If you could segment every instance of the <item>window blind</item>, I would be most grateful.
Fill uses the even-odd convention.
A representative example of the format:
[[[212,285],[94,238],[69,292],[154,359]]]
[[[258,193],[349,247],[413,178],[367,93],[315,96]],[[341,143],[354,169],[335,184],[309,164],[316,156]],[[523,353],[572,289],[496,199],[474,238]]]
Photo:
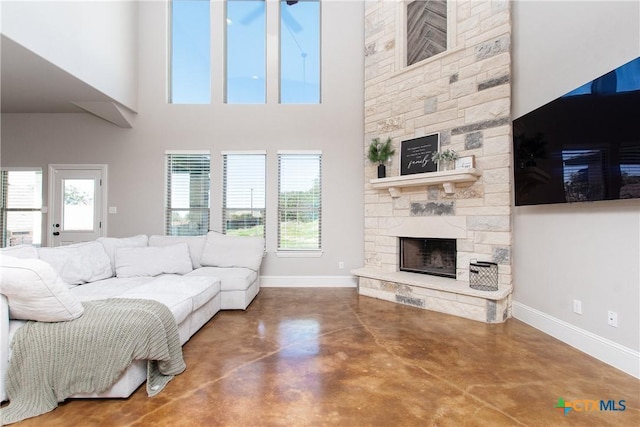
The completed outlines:
[[[166,204],[165,231],[166,235],[186,236],[191,235],[202,235],[208,233],[209,227],[210,153],[176,153],[166,153]]]
[[[278,153],[279,194],[278,201],[278,250],[321,250],[321,215],[322,211],[321,200],[321,153]]]
[[[222,228],[224,234],[243,236],[265,236],[266,194],[266,153],[223,153],[223,195]]]

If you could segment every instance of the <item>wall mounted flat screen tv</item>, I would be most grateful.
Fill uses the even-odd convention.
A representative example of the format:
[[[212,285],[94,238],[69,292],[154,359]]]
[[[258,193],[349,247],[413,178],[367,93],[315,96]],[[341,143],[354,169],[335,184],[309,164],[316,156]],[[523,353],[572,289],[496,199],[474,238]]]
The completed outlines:
[[[513,137],[515,202],[516,206],[558,203],[565,203],[640,198],[640,56],[553,101],[513,121]]]

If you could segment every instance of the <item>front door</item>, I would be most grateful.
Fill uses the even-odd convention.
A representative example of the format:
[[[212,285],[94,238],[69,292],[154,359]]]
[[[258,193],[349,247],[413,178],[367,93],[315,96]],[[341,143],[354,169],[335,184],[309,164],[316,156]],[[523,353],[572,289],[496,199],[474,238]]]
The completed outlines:
[[[50,231],[49,246],[58,246],[94,240],[105,235],[104,218],[105,194],[103,184],[106,179],[106,165],[49,165],[49,175],[50,219],[49,223]]]

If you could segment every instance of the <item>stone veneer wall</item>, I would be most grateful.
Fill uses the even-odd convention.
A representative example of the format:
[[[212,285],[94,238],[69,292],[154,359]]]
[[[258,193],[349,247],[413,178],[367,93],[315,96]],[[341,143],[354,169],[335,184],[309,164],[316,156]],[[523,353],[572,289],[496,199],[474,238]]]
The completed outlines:
[[[392,137],[397,153],[387,169],[387,176],[399,175],[398,156],[401,141],[440,132],[441,146],[455,150],[462,156],[473,155],[482,176],[474,184],[456,188],[455,194],[445,194],[441,186],[405,188],[400,198],[392,198],[387,190],[373,190],[369,180],[377,177],[376,166],[368,162],[365,173],[365,268],[374,268],[389,272],[397,271],[398,255],[397,234],[389,230],[407,228],[405,223],[413,223],[417,228],[432,227],[435,237],[445,237],[437,224],[450,223],[457,228],[464,228],[458,236],[457,280],[468,281],[468,263],[472,259],[497,262],[499,266],[499,284],[511,285],[512,228],[510,83],[511,45],[510,5],[508,1],[449,1],[453,46],[443,53],[408,67],[404,67],[402,9],[406,1],[377,1],[365,2],[365,156],[371,139]]]

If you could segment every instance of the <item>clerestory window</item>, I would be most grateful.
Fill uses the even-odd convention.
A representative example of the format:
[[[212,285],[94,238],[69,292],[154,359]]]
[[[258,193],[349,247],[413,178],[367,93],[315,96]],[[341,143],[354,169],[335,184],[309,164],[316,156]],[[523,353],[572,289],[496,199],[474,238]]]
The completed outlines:
[[[280,0],[280,103],[285,104],[320,104],[320,0],[304,0],[298,1]]]
[[[171,33],[170,102],[174,104],[209,104],[211,100],[210,33],[210,0],[171,0]]]
[[[231,104],[265,104],[266,98],[266,0],[227,0],[226,5],[226,103]]]
[[[213,88],[214,93],[221,89],[224,94],[224,102],[228,104],[265,104],[272,101],[284,104],[319,104],[321,100],[321,0],[226,0],[223,8],[214,8],[213,15],[223,10],[224,16],[212,16],[211,0],[170,0],[170,87],[169,102],[176,104],[210,104],[212,89],[212,64],[224,64],[224,80],[221,88]],[[214,43],[212,56],[212,23],[223,23],[225,31],[224,48]],[[267,34],[278,34],[275,47],[270,40],[268,50]],[[279,7],[279,14],[267,12]]]

